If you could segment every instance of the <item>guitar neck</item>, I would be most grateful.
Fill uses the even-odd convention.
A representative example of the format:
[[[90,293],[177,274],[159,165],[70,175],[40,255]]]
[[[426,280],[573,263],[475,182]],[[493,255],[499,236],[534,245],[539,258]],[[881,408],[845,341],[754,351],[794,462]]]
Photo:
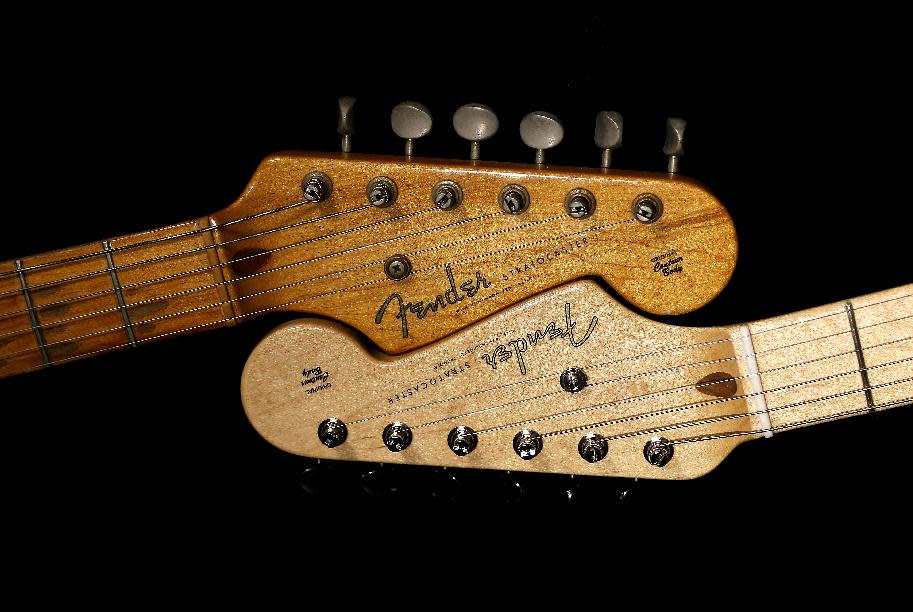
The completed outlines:
[[[26,372],[195,330],[213,328],[232,323],[236,317],[226,289],[224,273],[215,244],[218,239],[209,216],[176,225],[0,263],[0,377]]]
[[[746,358],[746,367],[757,381],[752,390],[755,411],[765,416],[757,421],[758,429],[768,435],[773,432],[891,408],[910,402],[913,390],[913,284],[743,326],[733,331],[734,341],[742,344],[744,354],[754,353],[754,358]]]

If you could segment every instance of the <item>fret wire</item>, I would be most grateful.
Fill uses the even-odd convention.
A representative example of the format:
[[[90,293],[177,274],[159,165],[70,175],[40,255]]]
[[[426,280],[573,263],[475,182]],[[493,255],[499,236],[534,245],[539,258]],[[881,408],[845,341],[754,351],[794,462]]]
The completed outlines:
[[[117,273],[117,268],[113,260],[110,242],[106,240],[102,243],[108,268],[114,288],[117,304],[124,323],[124,328],[132,347],[137,347],[133,326],[129,318]]]
[[[865,389],[869,386],[869,379],[864,357],[862,343],[860,338],[853,307],[850,301],[845,301],[845,307],[851,331],[862,384]],[[874,411],[874,400],[871,391],[866,391],[865,395],[867,404]]]
[[[51,362],[40,323],[34,309],[22,261],[17,259],[15,262],[15,268],[19,278],[21,288],[31,324],[31,328],[35,335],[36,339],[43,361],[45,367],[51,366]]]

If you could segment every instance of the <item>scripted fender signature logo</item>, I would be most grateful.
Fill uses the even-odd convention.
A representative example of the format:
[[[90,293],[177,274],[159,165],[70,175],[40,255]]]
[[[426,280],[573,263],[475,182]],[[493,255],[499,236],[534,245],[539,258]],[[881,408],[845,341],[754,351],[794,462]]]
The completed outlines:
[[[521,374],[525,375],[527,371],[524,355],[529,349],[537,345],[540,341],[567,338],[570,344],[575,348],[584,344],[594,331],[598,323],[598,316],[593,316],[585,333],[579,340],[575,336],[574,332],[577,322],[572,319],[570,303],[566,303],[564,307],[565,314],[564,327],[560,327],[557,322],[553,320],[543,327],[528,333],[524,336],[511,340],[505,345],[499,345],[490,354],[486,353],[481,355],[482,359],[493,369],[497,369],[497,365],[514,357]]]
[[[401,320],[402,338],[409,338],[408,313],[412,312],[420,319],[424,319],[428,314],[455,304],[465,299],[474,297],[481,289],[490,287],[491,283],[477,271],[474,278],[466,280],[457,287],[449,263],[445,268],[450,287],[443,294],[439,294],[427,303],[422,300],[415,302],[405,302],[401,294],[393,293],[387,298],[380,307],[375,317],[375,323],[380,326],[388,307],[394,300],[398,302],[398,312],[395,318]]]

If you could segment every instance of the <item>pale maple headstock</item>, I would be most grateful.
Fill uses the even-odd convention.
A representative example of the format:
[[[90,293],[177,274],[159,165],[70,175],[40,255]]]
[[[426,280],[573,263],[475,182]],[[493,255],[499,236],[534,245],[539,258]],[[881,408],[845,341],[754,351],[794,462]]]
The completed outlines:
[[[699,184],[675,175],[485,162],[337,154],[277,154],[263,162],[239,201],[213,218],[222,227],[216,230],[229,293],[241,317],[278,309],[323,315],[356,327],[386,352],[397,353],[430,343],[538,292],[587,275],[600,276],[632,304],[654,314],[687,313],[707,303],[722,290],[734,270],[737,248],[733,221],[718,200]],[[332,189],[323,201],[293,206],[303,200],[303,181],[316,173],[332,181]],[[369,185],[381,176],[395,186],[396,200],[385,206],[371,206]],[[499,199],[513,184],[528,195],[528,206],[516,215],[502,211]],[[440,184],[458,186],[462,202],[444,211],[436,206],[432,196]],[[385,275],[385,262],[402,255],[412,272],[399,281]],[[590,215],[574,219],[568,212],[568,201],[579,194],[595,205]],[[635,219],[635,207],[660,203],[662,212],[653,223]],[[239,224],[230,221],[262,214]]]
[[[288,323],[274,331],[258,345],[247,362],[242,379],[242,399],[251,423],[269,442],[289,452],[320,458],[496,469],[674,479],[696,477],[714,468],[745,436],[675,446],[672,460],[662,467],[649,464],[644,457],[645,444],[656,435],[669,439],[708,435],[739,428],[751,431],[759,424],[748,418],[734,424],[724,417],[749,412],[752,406],[742,396],[751,393],[729,329],[675,327],[650,321],[622,307],[593,282],[581,281],[555,289],[504,311],[442,341],[396,358],[370,352],[349,329],[331,322],[308,319]],[[589,432],[605,436],[604,459],[591,463],[581,457],[580,440]],[[515,450],[515,437],[526,428],[543,444],[536,457],[525,461]],[[317,435],[326,419],[336,419],[344,425],[345,441],[331,449]],[[412,441],[400,452],[393,452],[384,444],[384,431],[405,424]],[[476,433],[463,441],[476,447],[463,457],[454,452],[455,428],[463,426]],[[574,393],[580,372],[588,382]],[[577,382],[567,376],[576,367]]]

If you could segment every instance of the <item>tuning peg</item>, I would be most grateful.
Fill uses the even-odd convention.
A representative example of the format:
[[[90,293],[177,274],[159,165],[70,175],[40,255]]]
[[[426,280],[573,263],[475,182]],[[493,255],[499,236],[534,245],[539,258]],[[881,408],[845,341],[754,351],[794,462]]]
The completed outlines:
[[[339,117],[337,131],[342,137],[342,152],[347,153],[351,152],[351,137],[355,132],[353,118],[353,108],[356,102],[356,98],[349,96],[345,96],[338,99]]]
[[[422,104],[408,100],[394,107],[391,114],[391,122],[392,128],[396,135],[406,140],[405,149],[405,155],[410,158],[413,153],[413,141],[426,135],[432,128],[432,118],[428,109]]]
[[[471,142],[470,159],[475,160],[479,159],[479,143],[491,137],[497,132],[499,125],[498,118],[491,108],[482,104],[473,103],[464,105],[457,109],[453,117],[453,127],[460,137]]]
[[[679,118],[668,118],[666,138],[663,150],[665,154],[669,156],[668,165],[668,173],[675,173],[678,171],[679,159],[684,153],[683,146],[684,133],[686,125],[686,120]]]
[[[535,164],[544,164],[544,150],[557,146],[563,138],[564,131],[560,121],[555,115],[541,111],[536,111],[526,115],[520,122],[520,133],[522,141],[528,146],[535,149]]]
[[[611,165],[612,149],[619,148],[622,143],[622,136],[623,120],[621,114],[613,111],[602,111],[597,114],[594,139],[597,146],[603,150],[602,155],[601,166],[608,169]]]

